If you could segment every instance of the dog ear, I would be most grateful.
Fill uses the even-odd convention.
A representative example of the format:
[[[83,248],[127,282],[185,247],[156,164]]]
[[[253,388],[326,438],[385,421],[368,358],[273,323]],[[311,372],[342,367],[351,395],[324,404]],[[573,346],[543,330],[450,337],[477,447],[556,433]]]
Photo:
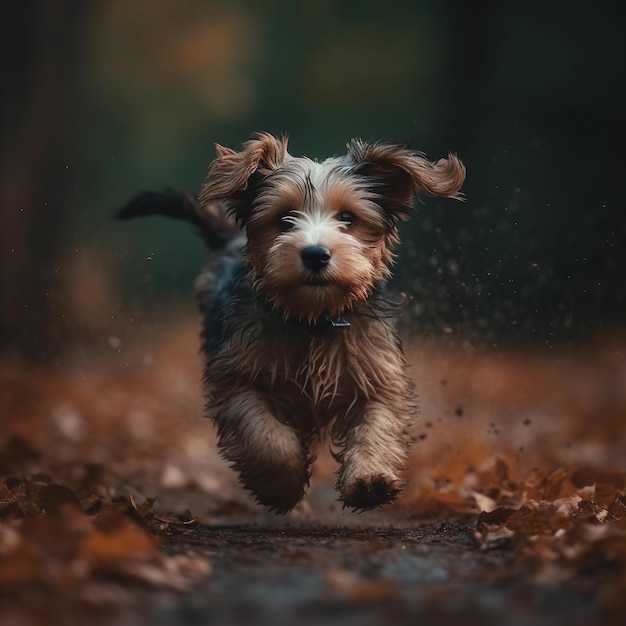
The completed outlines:
[[[466,173],[465,167],[455,154],[449,154],[447,159],[441,159],[435,162],[428,161],[423,154],[412,151],[401,145],[377,143],[365,143],[356,139],[348,143],[348,155],[356,165],[356,174],[372,181],[372,190],[378,197],[377,202],[390,214],[397,219],[407,219],[413,208],[413,201],[420,192],[458,199],[462,199],[460,192]]]
[[[289,155],[287,151],[287,137],[276,138],[268,133],[258,133],[245,143],[241,152],[216,144],[217,157],[211,164],[207,178],[199,197],[201,206],[206,207],[216,202],[224,201],[229,211],[242,223],[246,222],[252,210],[254,197],[258,191],[258,184],[281,165]]]

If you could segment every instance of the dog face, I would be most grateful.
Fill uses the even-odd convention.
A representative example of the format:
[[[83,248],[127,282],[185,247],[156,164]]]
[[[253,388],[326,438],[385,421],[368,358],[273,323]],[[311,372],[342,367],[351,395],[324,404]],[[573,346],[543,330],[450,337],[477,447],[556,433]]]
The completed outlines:
[[[245,144],[241,153],[218,145],[217,157],[210,167],[208,179],[200,195],[201,207],[207,212],[215,202],[223,202],[247,232],[249,262],[254,286],[260,294],[286,317],[295,317],[313,322],[323,315],[337,316],[353,308],[355,303],[366,300],[376,284],[388,276],[393,259],[392,247],[397,241],[397,223],[410,214],[415,196],[421,191],[436,195],[457,197],[465,175],[464,167],[454,155],[433,164],[420,155],[401,146],[384,144],[367,144],[357,140],[350,142],[346,156],[331,158],[319,163],[306,158],[296,158],[287,153],[287,138],[278,139],[268,134],[260,134]]]

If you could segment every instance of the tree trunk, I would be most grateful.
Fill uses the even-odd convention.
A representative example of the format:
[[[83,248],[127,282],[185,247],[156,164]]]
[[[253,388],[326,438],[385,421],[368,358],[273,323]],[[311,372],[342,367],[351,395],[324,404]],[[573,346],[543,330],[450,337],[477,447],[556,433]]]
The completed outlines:
[[[0,128],[0,346],[9,347],[37,359],[53,359],[60,338],[57,324],[60,314],[55,298],[58,268],[56,264],[65,243],[68,217],[71,211],[71,167],[75,165],[76,129],[75,123],[78,99],[78,77],[82,59],[82,42],[88,3],[77,0],[48,0],[41,2],[10,2],[4,7],[0,38],[3,92]]]

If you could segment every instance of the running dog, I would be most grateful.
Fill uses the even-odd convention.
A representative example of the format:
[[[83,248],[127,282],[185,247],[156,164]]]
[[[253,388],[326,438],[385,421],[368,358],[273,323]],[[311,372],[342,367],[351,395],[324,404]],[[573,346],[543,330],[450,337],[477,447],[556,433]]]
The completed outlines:
[[[138,194],[117,215],[124,220],[155,213],[189,221],[195,225],[211,250],[208,263],[196,282],[196,293],[204,321],[203,346],[206,357],[204,381],[208,413],[217,427],[220,451],[258,502],[278,512],[287,512],[301,500],[309,483],[312,460],[311,444],[325,431],[330,434],[339,468],[336,488],[343,504],[355,510],[370,510],[393,500],[401,490],[417,404],[397,328],[398,307],[387,292],[399,222],[408,218],[418,193],[459,199],[466,168],[455,155],[433,162],[402,145],[349,141],[346,155],[319,161],[289,155],[286,140],[261,132],[245,143],[241,152],[220,145],[199,196],[170,190]]]

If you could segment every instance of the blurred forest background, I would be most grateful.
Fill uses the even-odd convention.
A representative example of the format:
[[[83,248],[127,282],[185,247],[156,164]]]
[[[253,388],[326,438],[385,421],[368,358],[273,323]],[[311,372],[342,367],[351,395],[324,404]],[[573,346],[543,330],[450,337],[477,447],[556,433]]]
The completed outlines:
[[[324,0],[287,1],[125,0],[29,0],[5,3],[1,22],[2,72],[0,260],[0,345],[49,361],[63,348],[116,341],[121,334],[145,330],[150,314],[192,310],[191,285],[206,252],[190,229],[159,219],[118,225],[111,213],[137,191],[167,186],[198,190],[214,152],[214,141],[237,148],[257,129],[289,134],[291,153],[321,158],[342,152],[349,137],[408,142],[434,159],[456,151],[467,165],[466,204],[425,198],[405,230],[395,282],[413,298],[407,310],[415,334],[452,337],[454,341],[548,345],[589,335],[602,328],[623,322],[626,262],[626,221],[623,208],[624,28],[610,4],[482,1],[478,3],[424,0],[389,3]]]

